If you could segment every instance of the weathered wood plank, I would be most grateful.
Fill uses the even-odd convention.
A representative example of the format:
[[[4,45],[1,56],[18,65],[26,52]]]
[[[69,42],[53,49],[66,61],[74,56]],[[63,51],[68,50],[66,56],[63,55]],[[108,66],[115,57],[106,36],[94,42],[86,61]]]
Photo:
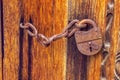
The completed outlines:
[[[112,30],[112,42],[111,53],[110,58],[108,62],[108,66],[111,65],[109,71],[109,75],[108,73],[109,79],[107,80],[110,80],[114,78],[114,74],[113,71],[115,68],[115,56],[118,49],[117,50],[118,40],[118,32],[120,29],[120,18],[119,11],[120,13],[120,8],[117,7],[120,7],[120,0],[114,0],[114,22]]]
[[[2,24],[3,26],[2,21],[3,23],[2,18],[3,18],[2,15],[3,14],[2,11],[2,1],[0,1],[0,80],[2,80],[2,74],[3,68],[2,70],[3,66],[2,68],[3,64],[2,55],[2,28],[3,30],[2,26],[3,28]]]
[[[3,71],[3,76],[4,80],[18,80],[19,64],[19,23],[20,25],[19,21],[20,23],[19,7],[19,0],[10,0],[12,1],[7,0],[3,0],[3,14],[4,12],[3,18],[4,34],[4,59],[3,68],[4,66]]]
[[[43,47],[35,38],[31,38],[30,36],[24,35],[26,36],[22,38],[24,38],[23,41],[28,42],[22,45],[26,45],[22,47],[25,48],[23,51],[24,58],[23,63],[24,61],[23,66],[26,65],[24,68],[24,69],[28,69],[28,73],[25,77],[24,75],[24,71],[22,76],[24,80],[25,79],[27,78],[24,78],[28,76],[28,79],[37,80],[48,80],[46,79],[53,80],[65,80],[66,59],[66,47],[65,42],[64,40],[60,40],[53,43],[47,48]],[[24,22],[29,22],[29,21],[33,23],[36,27],[39,33],[43,33],[44,34],[48,37],[52,36],[54,34],[60,33],[63,29],[67,22],[67,0],[31,0],[33,1],[27,0],[22,0],[23,14],[24,18]],[[25,46],[29,48],[26,50]],[[27,65],[25,64],[27,61]],[[26,38],[27,36],[28,38],[28,39]],[[26,57],[26,62],[25,60]]]
[[[101,56],[101,52],[96,55],[87,57],[88,56],[85,56],[81,54],[80,53],[77,49],[74,38],[73,36],[71,39],[68,39],[68,43],[67,58],[67,80],[99,80],[100,78],[100,74],[101,58],[102,60]],[[69,16],[68,16],[70,21],[74,19],[78,19],[81,20],[85,18],[89,18],[95,21],[99,27],[101,27],[103,33],[104,31],[106,23],[105,25],[106,18],[105,16],[106,14],[106,10],[107,0],[69,0],[69,6],[68,4],[69,9],[68,10]]]

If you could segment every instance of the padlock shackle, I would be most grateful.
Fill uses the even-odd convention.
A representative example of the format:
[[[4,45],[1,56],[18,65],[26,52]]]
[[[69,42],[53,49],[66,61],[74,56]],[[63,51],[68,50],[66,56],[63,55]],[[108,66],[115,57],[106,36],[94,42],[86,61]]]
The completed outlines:
[[[83,24],[91,24],[95,30],[96,32],[97,30],[97,24],[95,23],[96,22],[91,19],[85,19],[81,20],[78,24],[80,25]]]

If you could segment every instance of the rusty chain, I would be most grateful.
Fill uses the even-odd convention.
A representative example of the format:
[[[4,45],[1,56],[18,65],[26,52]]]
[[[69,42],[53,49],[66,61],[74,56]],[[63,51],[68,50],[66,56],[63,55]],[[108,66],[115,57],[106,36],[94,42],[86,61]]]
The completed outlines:
[[[107,23],[105,31],[104,40],[103,54],[103,60],[101,64],[101,80],[107,80],[105,67],[106,63],[106,60],[107,62],[109,55],[110,57],[110,53],[111,41],[111,31],[113,20],[113,16],[114,6],[114,2],[112,0],[108,3],[107,8],[107,16],[106,14]]]
[[[26,30],[27,30],[28,34],[33,37],[37,38],[37,39],[42,45],[47,47],[48,45],[49,47],[50,43],[61,38],[65,37],[66,38],[70,37],[77,31],[81,28],[83,28],[87,26],[87,24],[92,24],[94,27],[96,24],[93,20],[89,19],[84,19],[80,21],[76,19],[72,21],[71,21],[63,31],[64,32],[62,32],[59,34],[53,35],[53,36],[48,38],[44,35],[39,33],[38,32],[34,25],[33,25],[30,23],[25,23],[24,26],[22,22],[20,25],[20,28],[22,28]],[[32,30],[31,32],[29,29],[30,27]]]
[[[103,53],[106,52],[104,53],[109,53],[110,49],[111,43],[111,32],[110,34],[111,30],[111,29],[113,21],[113,9],[114,5],[113,2],[109,2],[108,5],[107,15],[106,16],[107,20],[107,24],[104,37],[105,39],[104,40],[104,44]],[[104,59],[102,63],[100,64],[103,65],[104,65],[109,55],[109,54],[104,58]]]

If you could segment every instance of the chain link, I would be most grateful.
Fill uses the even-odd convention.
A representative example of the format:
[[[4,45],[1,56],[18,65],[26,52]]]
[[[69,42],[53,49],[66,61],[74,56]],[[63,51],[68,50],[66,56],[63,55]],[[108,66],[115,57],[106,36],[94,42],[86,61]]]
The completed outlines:
[[[108,20],[107,24],[104,37],[105,39],[104,40],[104,44],[103,53],[107,53],[108,55],[106,56],[101,64],[101,65],[105,65],[106,62],[109,55],[108,53],[109,53],[111,44],[111,32],[110,34],[111,30],[111,29],[113,21],[113,6],[114,8],[113,3],[109,2],[111,3],[108,3],[108,9],[106,17],[107,17],[107,22]]]
[[[46,46],[46,47],[50,45],[50,43],[61,38],[65,37],[66,38],[70,37],[77,31],[81,28],[86,27],[87,24],[83,23],[86,21],[90,22],[88,21],[92,22],[92,20],[90,19],[85,19],[81,21],[80,21],[76,19],[72,21],[71,21],[63,31],[64,32],[62,32],[59,34],[54,35],[51,37],[47,38],[45,35],[38,33],[36,27],[30,23],[25,23],[23,26],[23,23],[20,24],[20,28],[24,28],[23,29],[27,30],[27,32],[30,36],[35,37],[36,37],[39,42],[44,46]],[[32,30],[31,32],[29,29],[30,27]]]
[[[111,44],[111,31],[113,20],[113,16],[114,6],[114,2],[112,1],[110,1],[107,6],[108,10],[107,8],[107,13],[106,17],[107,19],[107,23],[104,37],[104,41],[103,54],[104,58],[103,56],[103,60],[101,64],[101,80],[107,80],[106,73],[106,71],[105,66],[109,56],[110,56],[110,52],[109,54],[110,50]]]

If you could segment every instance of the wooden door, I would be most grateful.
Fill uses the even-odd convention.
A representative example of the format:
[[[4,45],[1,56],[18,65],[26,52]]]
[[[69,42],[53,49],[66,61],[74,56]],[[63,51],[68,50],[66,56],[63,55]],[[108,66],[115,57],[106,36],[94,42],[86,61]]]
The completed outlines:
[[[72,19],[77,19],[81,20],[85,18],[93,19],[102,30],[102,34],[104,35],[106,24],[106,17],[107,5],[109,1],[110,0],[0,0],[0,80],[55,80],[100,80],[100,76],[101,72],[100,68],[101,66],[101,62],[103,59],[102,55],[103,56],[102,52],[100,52],[96,55],[92,56],[86,56],[81,54],[78,50],[76,46],[74,36],[70,38],[66,39],[61,39],[52,43],[49,47],[45,47],[40,44],[36,39],[28,35],[26,31],[20,28],[19,29],[20,23],[24,23],[29,22],[33,24],[37,28],[38,32],[43,34],[47,36],[48,37],[52,36],[52,35],[60,33],[65,28],[69,21],[74,20]],[[117,44],[117,38],[119,26],[119,21],[120,15],[119,17],[120,8],[119,10],[120,1],[118,0],[114,0],[114,19],[112,29],[112,45],[110,49],[110,56],[108,60],[107,61],[106,68],[106,72],[107,80],[112,80],[114,76],[113,69],[114,71],[114,66],[115,56]]]

